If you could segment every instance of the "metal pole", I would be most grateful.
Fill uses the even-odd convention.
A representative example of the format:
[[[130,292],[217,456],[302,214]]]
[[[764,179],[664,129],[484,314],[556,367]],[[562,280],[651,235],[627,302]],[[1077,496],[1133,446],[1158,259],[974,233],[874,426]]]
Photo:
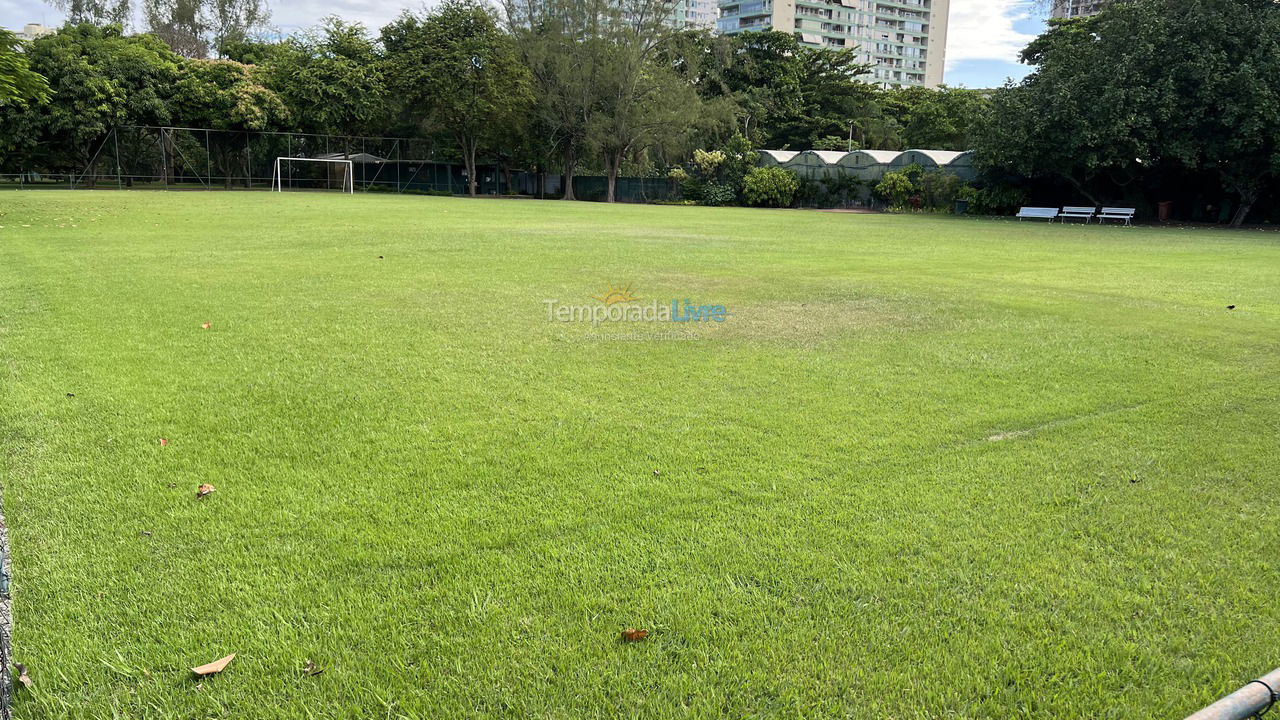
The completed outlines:
[[[1271,692],[1280,692],[1280,668],[1276,669],[1186,718],[1186,720],[1241,720],[1252,717],[1265,710],[1275,701]]]
[[[160,128],[159,135],[159,140],[158,147],[161,153],[161,161],[162,183],[165,190],[168,190],[168,181],[169,171],[166,140],[166,133],[164,128]]]
[[[113,128],[112,133],[116,164],[117,180],[118,190],[123,188],[121,173],[120,155],[119,152],[117,129]]]

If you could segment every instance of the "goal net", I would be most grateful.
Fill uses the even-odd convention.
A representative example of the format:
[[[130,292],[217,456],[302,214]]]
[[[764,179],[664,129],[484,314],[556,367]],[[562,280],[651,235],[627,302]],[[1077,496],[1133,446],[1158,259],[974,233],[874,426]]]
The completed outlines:
[[[328,158],[309,158],[281,156],[276,158],[272,181],[272,191],[282,192],[286,190],[319,189],[338,189],[345,193],[354,193],[354,163],[351,159]]]

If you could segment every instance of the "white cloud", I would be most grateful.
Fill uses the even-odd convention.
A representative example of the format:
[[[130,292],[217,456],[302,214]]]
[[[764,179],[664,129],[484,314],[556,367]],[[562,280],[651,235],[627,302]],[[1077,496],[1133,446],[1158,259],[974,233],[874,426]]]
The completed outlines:
[[[946,58],[946,68],[951,68],[957,63],[969,60],[992,60],[1016,62],[1018,54],[1035,36],[1015,29],[1015,23],[1032,19],[1035,8],[1034,0],[952,0],[948,30]]]

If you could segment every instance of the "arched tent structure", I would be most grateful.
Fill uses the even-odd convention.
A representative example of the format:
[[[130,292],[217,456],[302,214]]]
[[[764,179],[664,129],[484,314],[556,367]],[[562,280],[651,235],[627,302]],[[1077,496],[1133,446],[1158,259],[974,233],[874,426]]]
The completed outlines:
[[[794,171],[802,178],[820,180],[838,172],[838,163],[848,153],[837,151],[825,151],[810,150],[799,153],[784,166]]]
[[[971,181],[977,178],[977,169],[974,164],[974,155],[973,151],[966,151],[961,153],[954,158],[947,164],[946,168],[965,181]]]
[[[877,180],[882,177],[887,167],[900,153],[896,151],[876,150],[857,150],[846,154],[836,163],[840,173],[847,174],[862,180]]]
[[[899,154],[889,165],[892,171],[899,170],[913,164],[916,164],[927,170],[947,168],[945,167],[963,153],[956,151],[910,149]]]
[[[759,160],[758,165],[762,167],[767,167],[784,166],[796,156],[800,152],[787,150],[758,150]]]

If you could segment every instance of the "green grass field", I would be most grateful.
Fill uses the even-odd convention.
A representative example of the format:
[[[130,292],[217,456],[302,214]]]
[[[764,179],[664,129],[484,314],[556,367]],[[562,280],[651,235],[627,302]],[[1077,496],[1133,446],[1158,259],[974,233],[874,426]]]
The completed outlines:
[[[1046,225],[980,219],[381,196],[39,191],[0,194],[0,477],[14,565],[15,654],[35,683],[17,693],[15,717],[152,718],[1178,718],[1280,664],[1273,630],[1280,621],[1280,234]],[[722,324],[549,322],[545,299],[589,305],[610,286],[630,286],[641,301],[723,304],[732,315]],[[223,674],[197,682],[188,668],[236,652]],[[645,642],[619,643],[624,628],[650,629]]]

